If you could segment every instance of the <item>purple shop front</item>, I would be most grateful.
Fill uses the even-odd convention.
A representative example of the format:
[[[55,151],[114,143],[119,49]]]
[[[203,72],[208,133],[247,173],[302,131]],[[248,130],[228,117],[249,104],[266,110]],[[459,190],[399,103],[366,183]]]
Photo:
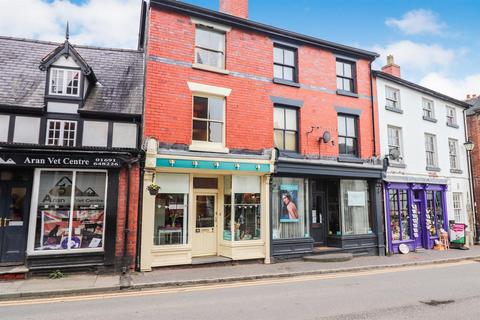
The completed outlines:
[[[446,185],[385,182],[384,186],[387,229],[389,252],[394,253],[399,253],[399,244],[406,244],[413,252],[419,248],[432,249],[442,229],[448,231],[448,224],[446,204]]]

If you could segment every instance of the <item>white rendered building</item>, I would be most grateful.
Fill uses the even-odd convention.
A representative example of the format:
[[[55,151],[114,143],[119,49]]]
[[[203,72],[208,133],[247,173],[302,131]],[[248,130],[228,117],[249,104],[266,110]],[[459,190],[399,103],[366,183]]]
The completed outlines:
[[[471,200],[468,159],[464,144],[467,140],[465,126],[465,111],[469,105],[463,102],[405,80],[400,77],[400,67],[393,62],[393,56],[389,56],[385,67],[375,73],[378,102],[380,142],[382,155],[388,165],[384,181],[386,232],[389,252],[398,252],[399,245],[405,243],[412,251],[422,247],[428,249],[432,248],[441,233],[449,230],[449,222],[462,223],[472,227]]]

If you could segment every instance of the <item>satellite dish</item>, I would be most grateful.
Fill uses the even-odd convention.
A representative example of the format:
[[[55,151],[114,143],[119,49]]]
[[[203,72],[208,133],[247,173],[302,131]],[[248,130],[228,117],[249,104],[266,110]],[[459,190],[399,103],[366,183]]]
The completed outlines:
[[[331,139],[331,133],[329,131],[325,131],[323,134],[322,138],[325,143],[328,143]]]
[[[396,149],[391,149],[389,153],[389,158],[393,160],[398,160],[400,157],[400,152],[399,150],[395,148]]]

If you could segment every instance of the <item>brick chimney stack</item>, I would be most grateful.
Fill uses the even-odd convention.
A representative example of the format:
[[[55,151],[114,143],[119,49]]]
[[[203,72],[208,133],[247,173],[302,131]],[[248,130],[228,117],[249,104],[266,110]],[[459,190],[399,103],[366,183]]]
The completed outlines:
[[[382,71],[389,74],[399,78],[401,78],[400,66],[395,64],[393,54],[392,56],[391,54],[387,56],[387,63],[386,65],[382,67]]]
[[[220,11],[224,13],[239,17],[240,18],[248,19],[248,0],[220,0]]]

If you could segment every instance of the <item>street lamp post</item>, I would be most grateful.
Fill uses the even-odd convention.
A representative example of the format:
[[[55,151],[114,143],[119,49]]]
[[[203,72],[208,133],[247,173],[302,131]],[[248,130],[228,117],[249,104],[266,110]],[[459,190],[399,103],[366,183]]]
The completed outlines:
[[[475,228],[474,229],[474,243],[477,244],[479,243],[479,239],[478,234],[479,236],[480,227],[478,223],[479,219],[478,220],[477,214],[475,198],[475,187],[473,179],[474,179],[473,172],[471,156],[471,151],[474,149],[475,145],[469,138],[468,139],[464,144],[464,146],[467,152],[468,163],[469,169],[470,195],[471,193],[471,203]]]

